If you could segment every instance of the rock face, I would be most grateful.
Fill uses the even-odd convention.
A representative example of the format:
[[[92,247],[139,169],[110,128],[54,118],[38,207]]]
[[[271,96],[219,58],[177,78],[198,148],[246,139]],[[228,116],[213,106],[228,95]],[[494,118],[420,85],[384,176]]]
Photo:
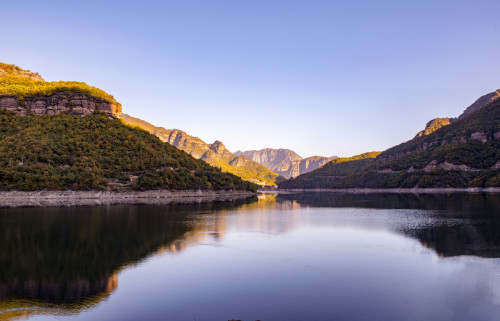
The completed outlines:
[[[465,111],[457,118],[460,119],[466,117],[471,114],[499,98],[500,98],[500,89],[498,90],[482,96],[475,101],[475,102],[465,109]]]
[[[314,156],[303,159],[303,158],[293,151],[288,149],[276,149],[266,148],[261,150],[241,151],[234,152],[237,155],[243,155],[264,166],[276,173],[286,178],[292,178],[311,171],[317,169],[337,157],[328,157]]]
[[[177,129],[169,130],[159,127],[149,130],[144,127],[143,128],[149,131],[153,134],[159,137],[162,141],[170,143],[172,145],[189,153],[196,158],[202,158],[202,156],[210,150],[210,146],[200,139],[196,137],[189,135],[183,131]],[[129,124],[131,120],[131,117],[127,115],[122,115],[122,119],[124,119]]]
[[[245,156],[238,156],[229,162],[230,165],[238,167],[244,167],[252,164],[253,162],[252,160]]]
[[[118,117],[121,113],[121,105],[102,99],[97,98],[83,93],[65,92],[60,92],[48,96],[36,95],[38,96],[25,97],[23,102],[19,101],[16,96],[8,95],[4,95],[0,96],[0,109],[5,109],[11,111],[20,116],[25,116],[30,114],[39,115],[51,115],[63,112],[68,112],[77,115],[85,115],[93,113],[95,111],[101,111],[112,117]]]
[[[317,156],[313,156],[301,160],[298,165],[299,171],[298,175],[309,172],[321,167],[333,159],[337,158],[335,157],[327,157]],[[292,164],[292,167],[294,167],[295,164]]]
[[[227,150],[224,144],[220,141],[216,140],[213,144],[210,145],[210,150],[223,157],[230,157],[234,156],[232,153]]]
[[[260,185],[273,185],[282,179],[278,175],[262,165],[244,156],[235,155],[228,150],[222,142],[218,140],[209,145],[199,138],[189,135],[183,131],[176,129],[167,129],[155,126],[138,118],[132,117],[126,114],[122,114],[121,117],[127,124],[140,127],[159,137],[162,141],[166,142],[192,155],[193,157],[201,159],[214,166],[220,167],[224,170],[242,178]]]
[[[488,141],[488,137],[486,133],[482,132],[475,132],[471,134],[470,139],[472,140],[476,140],[480,141],[484,143]]]
[[[118,117],[121,113],[121,105],[115,101],[96,97],[86,93],[74,89],[63,90],[56,90],[52,93],[47,95],[43,94],[32,93],[18,97],[18,93],[7,90],[13,82],[16,86],[29,88],[39,86],[43,87],[44,84],[48,84],[40,75],[13,65],[5,64],[0,62],[0,80],[7,79],[7,87],[1,87],[5,91],[0,91],[0,109],[5,109],[13,112],[17,115],[24,116],[32,114],[35,115],[51,115],[63,112],[68,112],[72,114],[85,116],[96,111],[104,112],[111,117]],[[19,83],[14,82],[19,79]]]
[[[293,161],[299,161],[303,158],[297,154],[293,151],[288,149],[278,149],[264,148],[266,149],[259,150],[243,151],[245,152],[239,151],[235,152],[236,155],[243,155],[262,165],[275,172],[285,172],[289,170],[290,166]]]

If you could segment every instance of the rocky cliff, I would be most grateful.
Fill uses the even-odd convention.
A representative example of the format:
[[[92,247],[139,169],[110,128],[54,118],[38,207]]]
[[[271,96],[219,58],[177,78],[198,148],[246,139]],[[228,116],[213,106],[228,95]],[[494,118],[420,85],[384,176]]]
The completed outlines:
[[[261,185],[273,185],[283,180],[279,175],[273,172],[264,166],[246,157],[236,155],[230,152],[221,141],[216,141],[209,145],[199,138],[189,135],[183,131],[176,129],[166,129],[162,127],[158,127],[139,119],[123,113],[121,117],[125,123],[142,128],[157,136],[163,141],[168,143],[192,155],[192,156],[203,160],[214,166],[238,176],[248,181]]]
[[[30,115],[53,115],[61,112],[65,112],[77,115],[87,115],[97,111],[102,112],[112,117],[118,117],[121,113],[121,105],[110,95],[98,89],[79,82],[47,82],[39,75],[16,66],[0,63],[0,109],[5,109],[13,112],[17,115],[23,116]]]
[[[337,157],[330,157],[314,156],[303,159],[303,158],[293,151],[288,149],[276,149],[266,148],[261,150],[239,151],[235,152],[236,155],[243,155],[264,166],[283,177],[288,178],[295,177],[313,170],[317,169]]]
[[[221,141],[216,140],[214,143],[209,146],[210,150],[214,152],[216,154],[222,157],[232,157],[234,156],[225,146]]]
[[[87,94],[74,92],[66,92],[62,91],[49,95],[37,95],[26,97],[20,102],[17,96],[6,94],[0,94],[0,109],[5,109],[11,111],[20,116],[25,116],[30,114],[37,115],[51,115],[63,112],[68,112],[77,115],[87,115],[97,111],[104,112],[110,116],[117,117],[121,112],[121,105],[107,100],[97,98]]]

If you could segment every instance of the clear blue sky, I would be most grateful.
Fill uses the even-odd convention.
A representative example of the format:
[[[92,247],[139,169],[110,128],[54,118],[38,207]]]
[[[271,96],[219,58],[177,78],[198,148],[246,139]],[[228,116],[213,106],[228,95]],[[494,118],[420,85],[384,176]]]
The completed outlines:
[[[166,128],[179,128],[210,143],[219,138],[231,151],[265,148],[290,148],[302,155],[346,156],[373,150],[382,150],[413,137],[431,118],[458,115],[479,96],[500,88],[500,0],[340,1],[205,0],[197,1],[43,1],[2,0],[0,10],[0,61],[10,63],[38,72],[47,80],[79,80],[106,90],[122,103],[124,112]]]

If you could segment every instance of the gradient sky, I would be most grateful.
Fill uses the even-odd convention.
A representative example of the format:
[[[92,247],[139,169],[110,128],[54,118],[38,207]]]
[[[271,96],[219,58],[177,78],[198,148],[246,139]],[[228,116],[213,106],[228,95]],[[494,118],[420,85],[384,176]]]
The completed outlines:
[[[124,112],[163,127],[181,129],[210,143],[219,138],[231,151],[266,148],[291,148],[304,157],[315,155],[332,156],[347,156],[374,150],[382,150],[411,138],[432,118],[458,115],[479,96],[500,88],[500,0],[340,1],[205,0],[195,1],[44,1],[1,0],[0,8],[0,61],[38,72],[47,80],[73,80],[82,81],[105,90],[122,103]]]

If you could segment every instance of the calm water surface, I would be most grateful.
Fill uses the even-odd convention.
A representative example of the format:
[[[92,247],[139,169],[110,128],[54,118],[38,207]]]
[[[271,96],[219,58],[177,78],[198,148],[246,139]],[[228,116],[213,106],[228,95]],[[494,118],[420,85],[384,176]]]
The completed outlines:
[[[500,320],[500,195],[383,195],[289,194],[277,196],[266,195],[240,202],[187,205],[154,205],[0,209],[0,320],[271,320]]]

